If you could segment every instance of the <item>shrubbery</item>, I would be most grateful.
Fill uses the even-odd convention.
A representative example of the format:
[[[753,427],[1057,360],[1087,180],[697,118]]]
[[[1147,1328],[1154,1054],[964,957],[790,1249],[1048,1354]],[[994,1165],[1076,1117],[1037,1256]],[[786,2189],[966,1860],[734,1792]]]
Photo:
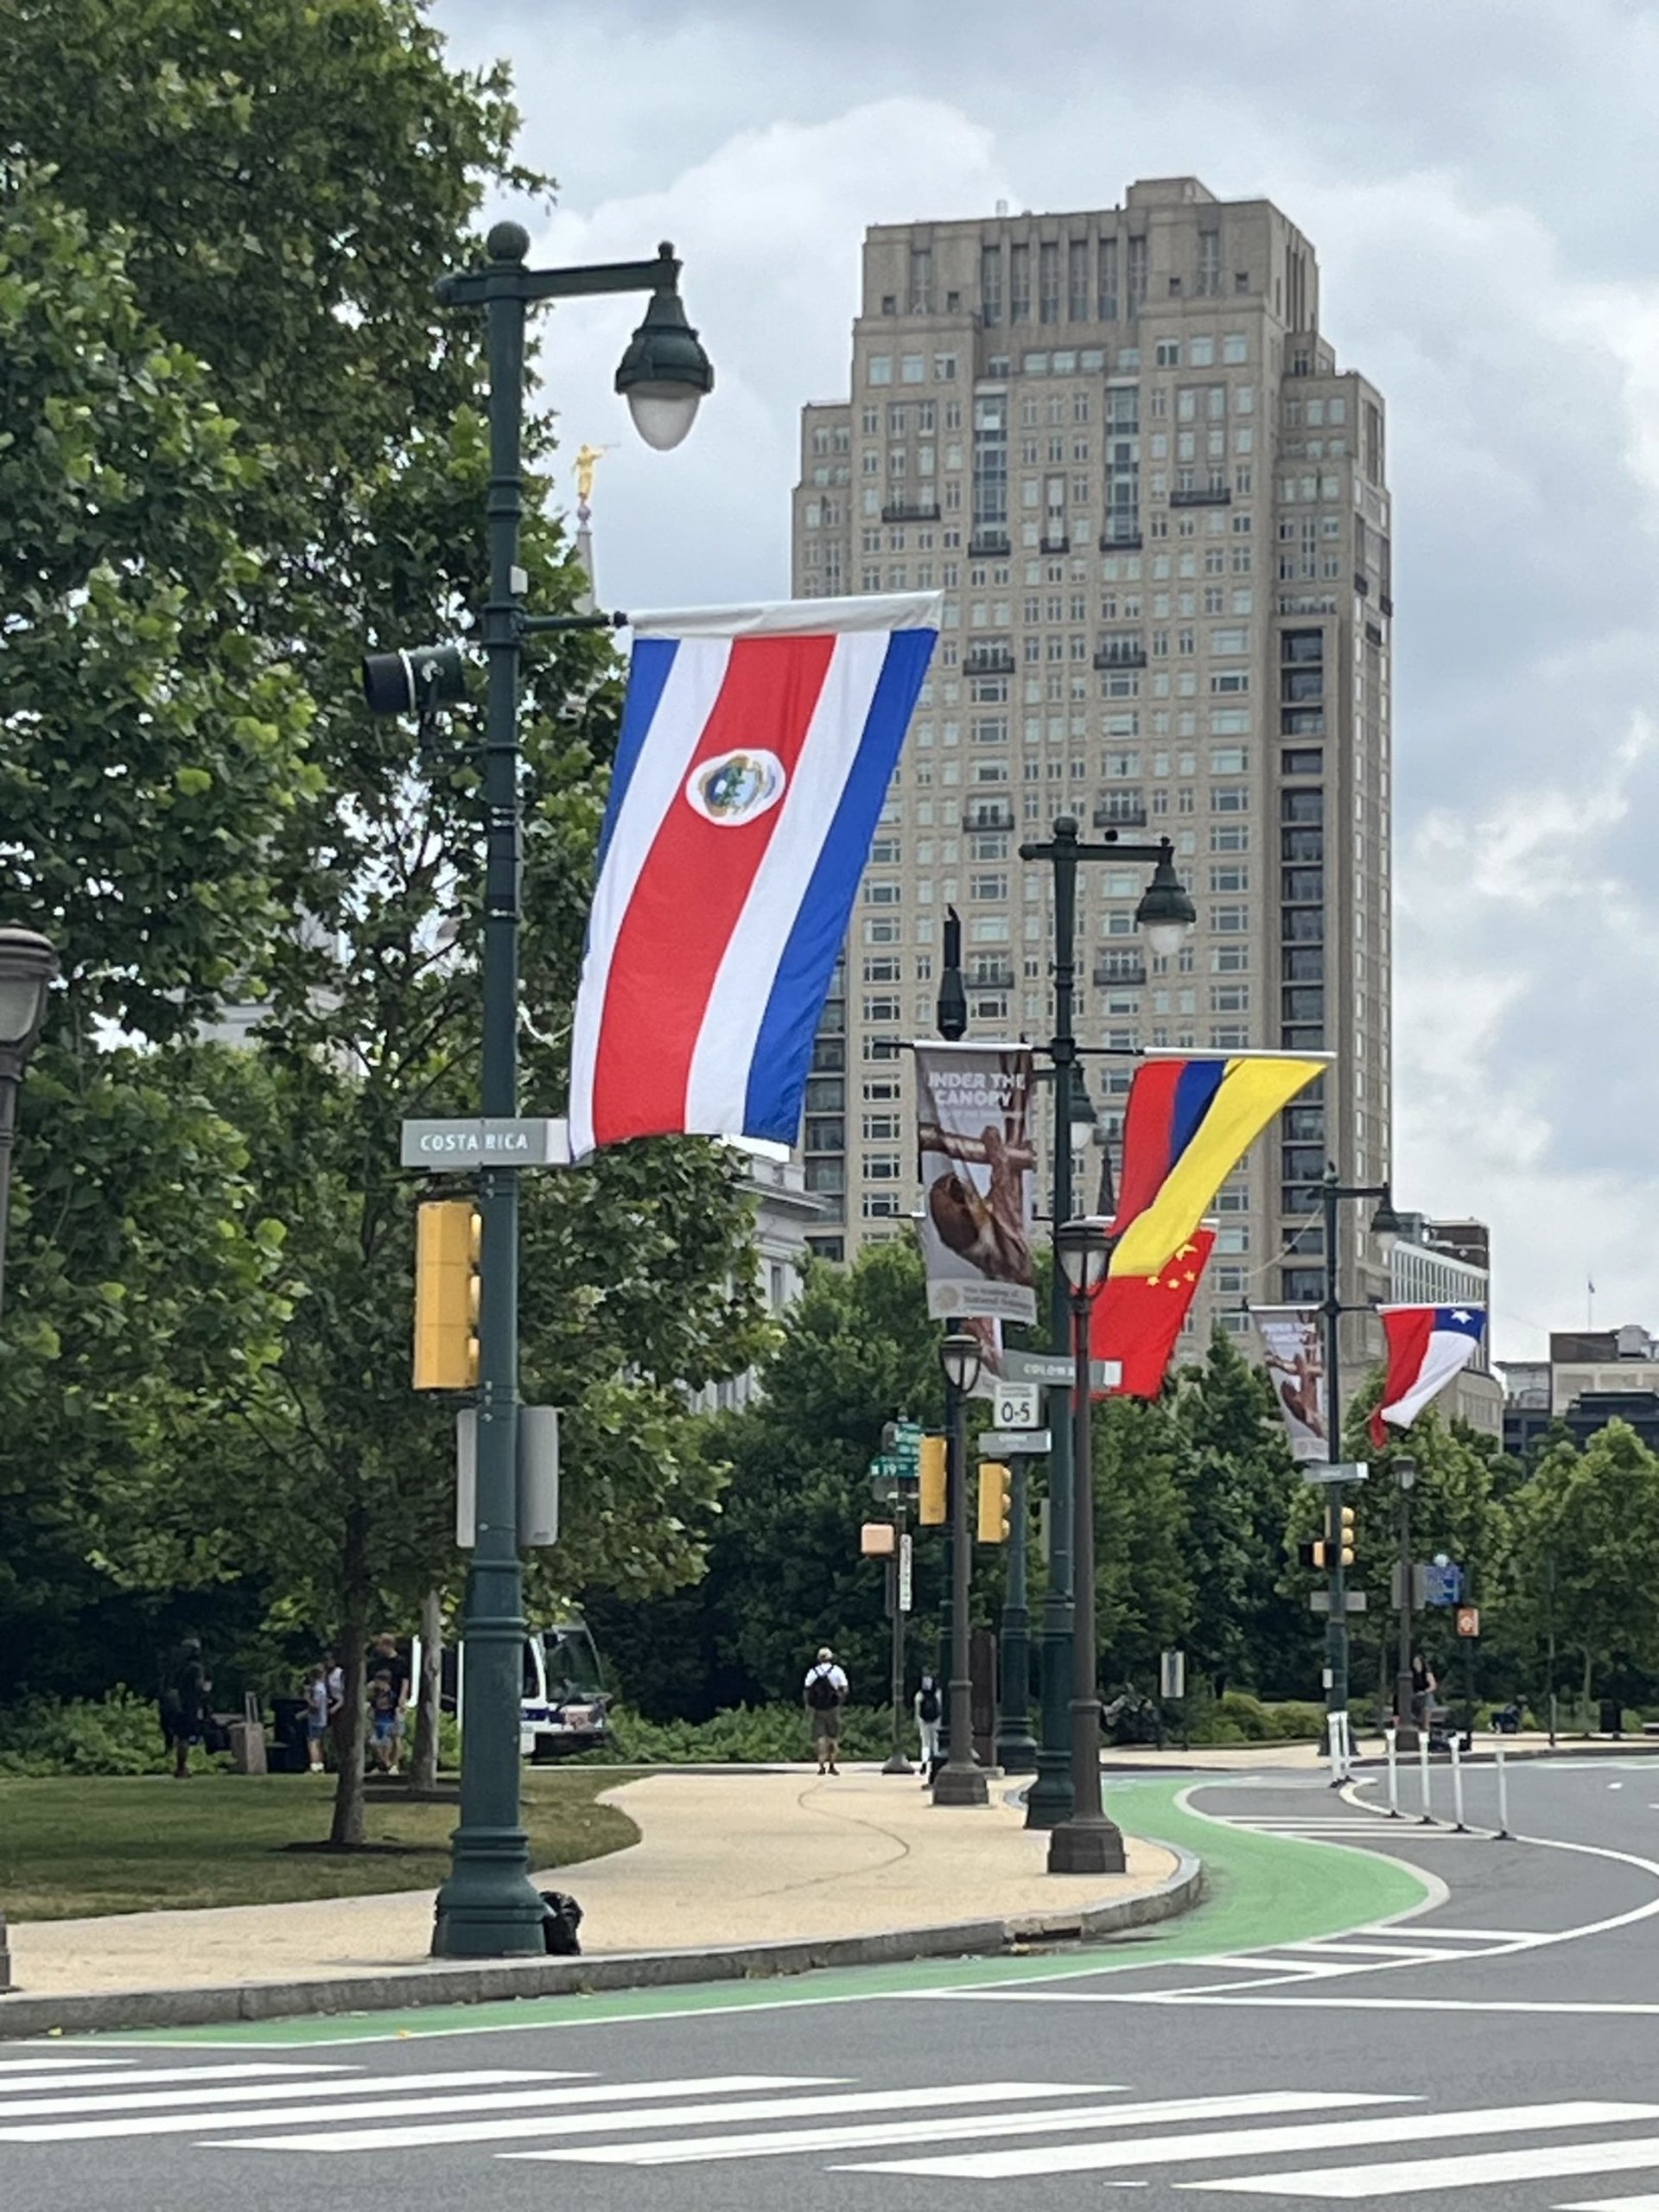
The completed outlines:
[[[162,1733],[156,1701],[119,1686],[103,1700],[60,1702],[36,1700],[0,1710],[0,1776],[44,1777],[66,1774],[110,1777],[162,1773],[170,1770],[171,1760]]]
[[[611,1748],[582,1756],[597,1762],[662,1764],[737,1763],[774,1764],[802,1761],[810,1756],[810,1726],[801,1706],[778,1703],[760,1707],[741,1707],[720,1712],[705,1722],[652,1722],[625,1708],[612,1709],[613,1742]],[[891,1709],[849,1706],[842,1712],[841,1754],[849,1759],[884,1758],[891,1747]]]

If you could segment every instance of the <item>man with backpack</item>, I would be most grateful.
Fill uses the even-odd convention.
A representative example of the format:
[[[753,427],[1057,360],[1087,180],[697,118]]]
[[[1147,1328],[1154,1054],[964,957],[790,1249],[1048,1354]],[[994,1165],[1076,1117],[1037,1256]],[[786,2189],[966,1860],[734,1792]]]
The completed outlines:
[[[923,1772],[923,1788],[930,1787],[940,1757],[939,1741],[943,1707],[940,1693],[934,1676],[925,1673],[913,1700],[913,1710],[920,1742],[919,1762]]]
[[[206,1674],[199,1639],[188,1636],[182,1642],[170,1666],[159,1698],[160,1716],[164,1736],[174,1755],[174,1778],[186,1778],[191,1745],[204,1742],[208,1723],[207,1697],[212,1685]]]
[[[836,1759],[839,1741],[841,1710],[849,1691],[848,1679],[829,1647],[821,1648],[804,1680],[804,1696],[820,1775],[838,1773]]]

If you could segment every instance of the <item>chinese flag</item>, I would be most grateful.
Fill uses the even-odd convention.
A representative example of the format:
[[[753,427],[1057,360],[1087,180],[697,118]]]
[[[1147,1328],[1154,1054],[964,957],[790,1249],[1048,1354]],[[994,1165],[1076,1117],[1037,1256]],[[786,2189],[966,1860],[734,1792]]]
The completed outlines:
[[[1199,1226],[1158,1273],[1150,1276],[1109,1276],[1093,1304],[1090,1329],[1090,1357],[1120,1361],[1122,1378],[1109,1394],[1154,1398],[1160,1388],[1179,1335],[1217,1237],[1214,1230]]]

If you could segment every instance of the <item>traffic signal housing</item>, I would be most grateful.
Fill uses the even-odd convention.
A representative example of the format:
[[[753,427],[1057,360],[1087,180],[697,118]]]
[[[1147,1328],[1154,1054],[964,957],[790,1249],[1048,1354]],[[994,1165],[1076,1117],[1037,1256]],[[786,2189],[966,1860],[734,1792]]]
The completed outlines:
[[[1011,1471],[1007,1464],[986,1460],[978,1464],[977,1539],[982,1544],[1002,1543],[1009,1538],[1011,1522]]]
[[[1306,1569],[1318,1572],[1324,1572],[1330,1563],[1329,1554],[1330,1548],[1324,1541],[1316,1540],[1297,1546],[1297,1554],[1300,1564]]]
[[[948,1493],[945,1440],[943,1436],[924,1435],[920,1440],[918,1464],[918,1522],[924,1525],[944,1525],[948,1518]]]
[[[1343,1504],[1332,1516],[1334,1525],[1332,1530],[1332,1541],[1339,1549],[1341,1564],[1345,1567],[1352,1566],[1355,1560],[1355,1541],[1356,1512],[1352,1506]]]
[[[466,1390],[476,1388],[479,1374],[480,1262],[481,1246],[481,1217],[470,1198],[424,1201],[416,1210],[413,1387],[417,1390]]]

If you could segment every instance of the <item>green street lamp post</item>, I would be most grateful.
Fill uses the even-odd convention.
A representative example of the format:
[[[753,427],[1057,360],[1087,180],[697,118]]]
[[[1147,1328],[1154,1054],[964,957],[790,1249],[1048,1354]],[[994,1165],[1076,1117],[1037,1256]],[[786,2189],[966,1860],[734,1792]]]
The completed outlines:
[[[642,438],[658,450],[675,447],[688,432],[714,373],[677,297],[679,264],[666,243],[653,260],[547,270],[527,269],[528,232],[510,220],[489,232],[485,265],[441,278],[435,289],[442,304],[485,312],[489,381],[488,595],[478,626],[489,668],[483,769],[486,817],[481,1114],[510,1118],[518,1111],[518,1020],[523,824],[518,720],[522,642],[526,633],[611,626],[609,615],[532,616],[522,607],[526,580],[519,563],[526,311],[535,302],[642,291],[652,296],[614,377]],[[432,1949],[437,1956],[480,1957],[537,1952],[543,1947],[542,1903],[529,1880],[528,1839],[522,1825],[519,1752],[524,1600],[517,1523],[518,1205],[516,1170],[492,1167],[481,1173],[475,1540],[463,1611],[463,1744],[460,1823],[454,1834],[452,1870],[437,1898]],[[454,646],[368,656],[364,686],[373,711],[429,715],[461,696],[461,657]]]
[[[1021,843],[1021,860],[1049,861],[1053,872],[1055,1026],[1046,1051],[1054,1071],[1052,1217],[1057,1224],[1071,1218],[1073,1202],[1071,1161],[1073,1127],[1092,1122],[1073,1025],[1076,980],[1076,894],[1078,866],[1085,862],[1150,863],[1154,870],[1137,908],[1136,920],[1154,955],[1177,953],[1197,918],[1193,904],[1175,874],[1173,842],[1120,842],[1111,832],[1102,842],[1082,842],[1074,817],[1056,817],[1049,842]],[[1027,1827],[1053,1830],[1073,1809],[1070,1683],[1074,1625],[1073,1443],[1071,1421],[1057,1420],[1052,1426],[1049,1476],[1050,1533],[1048,1571],[1040,1629],[1040,1715],[1036,1777],[1027,1798]],[[1057,1251],[1051,1282],[1051,1339],[1057,1349],[1068,1343],[1071,1300]]]
[[[947,1760],[933,1783],[933,1803],[941,1806],[978,1806],[988,1804],[988,1778],[974,1760],[969,1638],[969,1589],[972,1556],[969,1533],[966,1460],[966,1402],[979,1376],[982,1356],[978,1339],[966,1332],[953,1331],[944,1337],[938,1352],[945,1380],[948,1491],[951,1547],[950,1575],[951,1623],[949,1693],[950,1730]]]
[[[1339,1340],[1340,1318],[1344,1312],[1370,1310],[1344,1306],[1339,1296],[1338,1259],[1339,1201],[1371,1198],[1378,1201],[1370,1228],[1375,1236],[1394,1235],[1399,1228],[1389,1185],[1343,1185],[1333,1164],[1329,1164],[1321,1184],[1325,1295],[1321,1307],[1325,1327],[1328,1442],[1333,1465],[1339,1461],[1342,1431]],[[1347,1713],[1349,1700],[1349,1647],[1346,1580],[1341,1537],[1344,1484],[1325,1484],[1328,1614],[1326,1630],[1325,1688],[1327,1718]]]
[[[1030,1726],[1030,1621],[1027,1586],[1029,1528],[1029,1458],[1018,1452],[1011,1457],[1009,1535],[999,1647],[1001,1694],[995,1738],[995,1760],[1006,1774],[1032,1773],[1036,1770],[1037,1745]]]
[[[1050,1833],[1047,1866],[1050,1872],[1075,1874],[1123,1872],[1127,1865],[1122,1833],[1103,1809],[1100,1770],[1100,1719],[1096,1609],[1096,1516],[1091,1445],[1090,1315],[1093,1300],[1104,1284],[1115,1241],[1105,1221],[1085,1216],[1058,1224],[1055,1235],[1056,1262],[1067,1287],[1073,1368],[1070,1415],[1072,1435],[1073,1531],[1071,1541],[1074,1605],[1071,1693],[1069,1711],[1071,1810]]]
[[[50,986],[59,972],[56,953],[48,939],[29,928],[0,926],[0,1305],[3,1299],[11,1160],[15,1137],[16,1102],[23,1075],[43,1022]]]

